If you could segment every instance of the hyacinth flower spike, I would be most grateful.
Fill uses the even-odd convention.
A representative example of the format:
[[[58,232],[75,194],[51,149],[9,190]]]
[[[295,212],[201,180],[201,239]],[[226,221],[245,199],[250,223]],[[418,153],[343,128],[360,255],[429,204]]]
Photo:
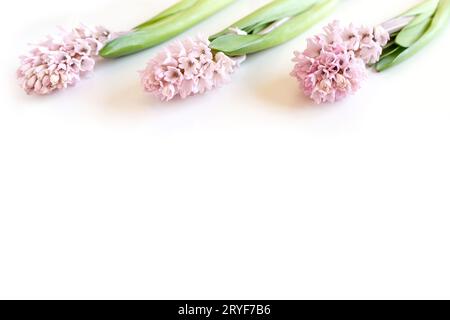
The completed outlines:
[[[336,6],[339,0],[275,0],[217,34],[209,38],[199,37],[192,39],[187,39],[173,43],[150,60],[146,68],[141,73],[141,82],[144,90],[164,101],[168,101],[177,97],[184,98],[205,92],[221,86],[229,81],[231,76],[248,55],[254,53],[274,47],[294,38],[328,15]]]
[[[299,81],[300,87],[306,95],[318,104],[338,101],[357,91],[368,74],[368,68],[373,67],[378,71],[382,71],[392,67],[410,58],[426,46],[447,24],[450,17],[450,0],[426,0],[405,13],[378,26],[374,27],[356,26],[352,24],[348,26],[343,26],[336,21],[324,28],[324,33],[308,39],[306,51],[300,52],[295,52],[295,67],[291,74]]]
[[[69,30],[62,29],[56,34],[48,37],[43,41],[33,44],[27,54],[20,57],[21,64],[17,71],[17,76],[20,85],[28,94],[39,95],[46,95],[74,85],[84,76],[92,72],[97,61],[102,58],[116,58],[135,53],[159,44],[181,33],[235,1],[236,0],[182,0],[151,19],[139,25],[128,32],[114,33],[103,27],[92,27],[81,25]]]
[[[65,89],[70,86],[74,85],[84,76],[92,72],[99,57],[99,50],[103,47],[104,43],[113,37],[113,33],[102,27],[97,27],[93,28],[81,25],[71,30],[67,30],[61,29],[58,35],[48,36],[46,40],[33,45],[28,53],[20,57],[21,62],[20,66],[17,70],[17,76],[20,86],[24,89],[27,94],[42,95],[46,95],[59,90]]]

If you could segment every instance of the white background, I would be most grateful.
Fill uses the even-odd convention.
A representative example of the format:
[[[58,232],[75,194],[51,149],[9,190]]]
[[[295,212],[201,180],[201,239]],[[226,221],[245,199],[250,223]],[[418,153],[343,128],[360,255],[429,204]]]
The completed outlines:
[[[250,57],[235,76],[233,83],[207,95],[163,105],[140,90],[137,72],[161,46],[125,59],[101,63],[93,76],[70,90],[48,97],[30,97],[24,94],[14,81],[18,55],[26,49],[26,43],[36,41],[60,26],[71,26],[80,21],[91,24],[102,24],[119,31],[132,27],[174,2],[145,0],[35,1],[15,0],[1,10],[2,48],[1,52],[0,159],[0,298],[134,298],[141,299],[198,298],[307,299],[322,298],[450,298],[450,176],[449,29],[414,59],[384,73],[372,74],[358,94],[334,105],[315,106],[303,97],[290,75],[293,49],[304,49],[306,37],[318,32],[325,23],[337,18],[347,22],[379,23],[400,13],[418,1],[344,0],[332,17],[288,44]],[[186,33],[216,32],[266,1],[240,1]]]

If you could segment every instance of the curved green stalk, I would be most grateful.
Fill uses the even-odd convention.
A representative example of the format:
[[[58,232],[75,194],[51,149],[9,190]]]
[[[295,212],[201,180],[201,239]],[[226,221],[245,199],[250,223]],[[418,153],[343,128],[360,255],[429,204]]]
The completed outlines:
[[[106,44],[99,54],[105,58],[117,58],[141,51],[157,45],[174,37],[202,21],[220,10],[231,3],[236,0],[185,0],[180,2],[146,22],[138,26],[129,33],[114,40]]]
[[[218,34],[211,37],[212,42],[210,46],[214,50],[223,52],[230,56],[239,56],[254,53],[274,47],[286,42],[294,38],[311,27],[330,13],[335,7],[339,0],[277,0],[265,7],[264,7],[233,25],[233,26],[245,31],[250,34],[242,35],[230,34],[228,29]],[[288,21],[267,34],[257,33],[277,20],[290,17]]]

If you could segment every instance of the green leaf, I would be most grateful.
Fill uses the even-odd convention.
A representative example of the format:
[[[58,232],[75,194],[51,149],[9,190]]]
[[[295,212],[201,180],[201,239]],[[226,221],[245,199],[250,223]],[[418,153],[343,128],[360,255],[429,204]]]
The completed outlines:
[[[275,0],[262,7],[249,15],[238,21],[218,34],[211,36],[210,39],[212,41],[219,37],[229,33],[229,27],[236,27],[250,34],[254,34],[261,30],[261,26],[281,19],[287,17],[295,16],[310,8],[318,2],[318,0]]]
[[[194,3],[190,0],[178,4],[157,16],[153,21],[149,20],[148,25],[145,23],[133,31],[106,44],[99,54],[105,58],[116,58],[132,54],[157,45],[174,37],[183,32],[212,15],[236,0],[198,0]]]
[[[411,46],[421,38],[427,30],[431,23],[431,18],[427,18],[427,19],[418,24],[415,24],[412,26],[409,25],[402,30],[398,35],[395,40],[396,43],[401,46],[407,48]]]
[[[391,46],[383,48],[383,51],[381,57],[380,55],[380,60],[389,55],[398,50],[399,46],[394,42]]]
[[[199,1],[197,0],[182,0],[167,9],[154,17],[151,19],[141,24],[134,28],[136,31],[136,29],[140,29],[151,25],[161,20],[168,18],[168,17],[181,12],[191,7],[196,3]]]
[[[435,38],[448,24],[450,17],[450,0],[440,0],[433,18],[431,23],[429,27],[423,35],[413,44],[408,48],[402,51],[397,55],[390,55],[388,60],[381,62],[377,66],[377,70],[382,71],[399,64],[410,58],[419,52]]]
[[[261,32],[269,26],[270,26],[271,23],[265,23],[254,27],[252,31],[252,34],[257,34]]]
[[[242,35],[232,35],[228,34],[221,36],[212,37],[212,42],[210,46],[213,50],[221,51],[230,56],[239,56],[254,53],[274,47],[292,39],[308,29],[329,14],[335,7],[339,0],[316,0],[314,5],[308,9],[293,17],[284,24],[267,34],[263,35],[256,34]],[[252,18],[251,22],[256,22]],[[246,20],[247,18],[242,19]]]
[[[427,0],[422,2],[400,15],[401,16],[412,16],[421,15],[428,12],[431,15],[435,12],[440,0]]]
[[[388,52],[381,57],[379,62],[375,65],[375,69],[379,72],[383,71],[389,68],[393,62],[405,49],[406,48],[398,47],[400,46],[396,47],[392,50]]]
[[[229,34],[218,38],[211,43],[210,48],[216,51],[227,53],[236,52],[257,42],[263,37],[258,35],[253,35],[241,36],[233,34]]]
[[[393,36],[391,36],[391,39],[394,38],[394,40],[389,41],[383,49],[383,51],[388,49],[394,46],[395,46],[395,47],[399,45],[395,42],[395,37]]]

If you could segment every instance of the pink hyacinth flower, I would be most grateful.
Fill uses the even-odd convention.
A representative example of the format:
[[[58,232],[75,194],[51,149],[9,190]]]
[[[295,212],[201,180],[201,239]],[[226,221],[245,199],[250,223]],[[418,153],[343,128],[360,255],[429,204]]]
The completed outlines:
[[[338,101],[355,92],[360,88],[362,81],[367,77],[367,70],[366,65],[376,63],[381,56],[382,48],[389,40],[389,34],[381,27],[372,28],[358,27],[351,25],[344,28],[336,21],[324,28],[324,34],[315,36],[307,40],[307,48],[302,52],[295,52],[295,67],[291,74],[299,81],[301,90],[317,104]]]
[[[58,90],[61,90],[73,85],[83,76],[93,71],[96,61],[99,57],[99,52],[105,43],[112,38],[111,32],[102,27],[90,28],[83,25],[69,31],[61,30],[59,34],[55,36],[48,36],[46,40],[37,44],[32,46],[31,50],[25,55],[21,57],[21,64],[17,71],[17,77],[22,88],[29,94],[42,95],[46,95]]]
[[[323,47],[320,55],[314,58],[296,51],[294,60],[296,64],[294,69],[292,75],[297,78],[305,94],[318,104],[338,101],[353,93],[359,89],[361,82],[366,76],[367,72],[364,63],[361,59],[355,57],[354,52],[345,50],[345,46],[339,45],[327,45]]]
[[[231,58],[220,52],[214,55],[212,51],[209,47],[209,42],[206,38],[200,37],[193,39],[188,38],[182,41],[178,41],[171,44],[163,51],[159,53],[148,62],[146,69],[141,72],[141,82],[144,90],[164,101],[168,101],[178,97],[183,99],[196,94],[201,94],[218,87],[229,81],[231,75],[240,64],[239,60]]]

